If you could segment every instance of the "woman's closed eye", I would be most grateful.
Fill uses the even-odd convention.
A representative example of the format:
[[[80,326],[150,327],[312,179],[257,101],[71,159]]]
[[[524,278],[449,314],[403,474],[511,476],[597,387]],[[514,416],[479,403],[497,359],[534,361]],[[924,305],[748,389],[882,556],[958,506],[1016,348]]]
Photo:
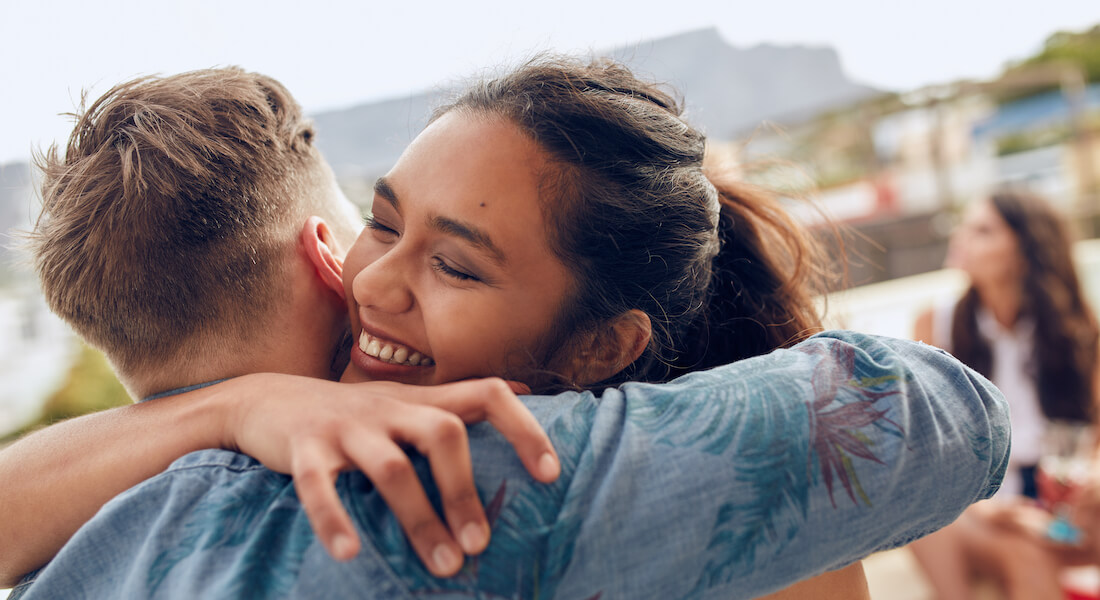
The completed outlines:
[[[479,277],[457,269],[449,265],[442,259],[438,257],[432,257],[432,268],[448,277],[461,281],[481,281]]]
[[[377,237],[381,239],[387,239],[391,237],[397,238],[400,234],[394,229],[377,220],[373,215],[365,217],[365,226],[375,232]]]

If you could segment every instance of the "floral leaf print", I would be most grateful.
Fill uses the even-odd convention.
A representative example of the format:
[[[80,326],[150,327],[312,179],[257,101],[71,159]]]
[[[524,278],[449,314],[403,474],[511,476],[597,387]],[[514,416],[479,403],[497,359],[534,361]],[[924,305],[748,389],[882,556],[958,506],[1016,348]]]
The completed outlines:
[[[227,595],[240,598],[262,598],[287,596],[296,581],[295,573],[313,539],[308,522],[297,509],[296,498],[290,478],[272,473],[263,486],[257,488],[227,487],[223,493],[204,496],[201,502],[191,510],[194,516],[188,520],[179,542],[152,560],[146,579],[149,595],[153,595],[175,567],[183,561],[205,550],[246,546],[239,558],[238,576],[234,577]],[[216,528],[209,527],[212,522],[218,524]]]
[[[781,551],[795,537],[806,514],[811,484],[808,471],[804,466],[804,458],[809,449],[805,431],[796,431],[792,426],[804,427],[805,417],[793,418],[767,412],[771,407],[759,405],[744,407],[745,413],[768,416],[762,420],[769,426],[752,428],[738,441],[736,479],[752,489],[743,501],[722,503],[717,512],[707,550],[708,559],[693,590],[685,597],[690,598],[702,596],[704,591],[745,576],[759,568],[757,550],[768,548],[769,553]]]
[[[554,598],[557,586],[572,560],[574,547],[587,511],[586,497],[567,498],[568,486],[565,482],[576,479],[578,473],[594,474],[592,455],[587,450],[597,405],[594,398],[590,397],[547,428],[561,459],[562,474],[558,481],[549,485],[520,482],[509,486],[515,492],[508,494],[502,503],[493,531],[493,541],[480,560],[482,568],[475,586],[480,590],[490,590],[502,597],[513,598]],[[530,564],[516,564],[517,557],[529,557]]]
[[[553,598],[557,586],[570,563],[575,542],[582,524],[583,510],[564,511],[565,497],[572,474],[583,467],[578,464],[591,461],[584,451],[588,443],[597,401],[589,395],[588,401],[578,403],[546,427],[561,460],[562,475],[554,484],[543,484],[526,479],[502,479],[486,489],[479,484],[479,496],[485,500],[486,515],[493,530],[490,545],[482,554],[470,560],[458,575],[447,579],[433,577],[415,554],[393,516],[382,519],[376,517],[381,514],[390,515],[383,505],[375,506],[368,503],[383,502],[377,494],[370,494],[370,483],[359,473],[346,474],[354,483],[348,494],[368,496],[370,500],[351,507],[376,549],[415,597],[460,596],[489,600],[543,598]],[[503,437],[495,434],[478,447],[479,452],[496,457],[512,455],[514,451]],[[439,494],[426,463],[418,459],[414,463],[431,501],[438,511],[440,505]]]
[[[990,436],[983,432],[978,431],[970,422],[964,422],[963,426],[965,434],[969,442],[971,450],[977,459],[984,462],[990,460],[990,453],[992,446],[992,440]]]
[[[507,488],[507,480],[503,480],[490,503],[486,508],[486,516],[491,528],[494,525],[501,512]]]
[[[856,361],[855,349],[844,344],[814,345],[798,352],[816,358],[809,381],[754,380],[755,389],[739,389],[738,382],[729,386],[741,401],[731,408],[732,422],[741,422],[733,447],[737,477],[752,492],[742,500],[724,503],[716,515],[707,553],[707,562],[692,591],[685,598],[703,597],[706,591],[750,575],[764,567],[765,558],[786,551],[807,517],[811,490],[818,482],[824,484],[831,505],[836,508],[835,488],[842,488],[855,506],[871,506],[871,497],[858,476],[860,464],[884,465],[876,447],[882,436],[904,439],[904,429],[887,415],[892,407],[887,400],[899,394],[901,379],[895,374],[883,375],[872,361]],[[805,414],[759,404],[762,399],[794,395],[804,398]],[[692,413],[691,409],[666,409],[678,419]],[[681,435],[677,441],[690,441]]]
[[[507,489],[507,480],[503,480],[493,498],[485,508],[485,513],[490,529],[494,529],[503,506]],[[480,556],[472,556],[468,561],[467,565],[464,570],[460,573],[459,577],[468,577],[476,580],[480,563]]]
[[[809,349],[809,353],[824,355],[831,352],[832,361],[828,355],[817,364],[811,377],[814,399],[807,402],[809,408],[812,454],[809,461],[817,466],[833,506],[836,507],[833,484],[835,478],[844,488],[852,502],[858,505],[860,501],[870,507],[871,502],[859,481],[852,459],[857,458],[883,464],[872,450],[873,442],[867,435],[858,433],[860,429],[873,425],[901,436],[905,434],[901,426],[886,416],[888,410],[875,407],[878,401],[898,394],[896,377],[887,376],[859,378],[855,372],[855,347],[834,345],[826,348],[814,346]],[[841,395],[855,396],[855,400],[841,400]]]
[[[672,389],[641,404],[627,404],[627,419],[629,423],[657,436],[655,443],[677,447],[696,447],[703,452],[714,455],[722,455],[735,440],[738,430],[730,425],[735,419],[735,406],[728,402],[727,391],[717,394],[709,401],[684,402],[681,395]],[[699,427],[697,423],[706,423],[706,427]],[[679,384],[666,384],[671,388]]]

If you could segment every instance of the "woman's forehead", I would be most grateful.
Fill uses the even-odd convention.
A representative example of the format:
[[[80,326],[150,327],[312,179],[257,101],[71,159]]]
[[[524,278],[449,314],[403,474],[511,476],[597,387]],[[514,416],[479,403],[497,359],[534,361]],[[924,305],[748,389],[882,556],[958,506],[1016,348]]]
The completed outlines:
[[[409,146],[388,177],[399,189],[407,188],[406,193],[417,191],[436,194],[447,191],[447,197],[454,199],[471,196],[479,203],[493,200],[490,193],[501,199],[511,196],[524,196],[538,192],[539,174],[547,162],[545,153],[515,125],[501,118],[485,116],[464,111],[451,111],[430,124]]]
[[[502,118],[485,116],[465,111],[452,111],[437,119],[417,137],[384,181],[397,199],[400,210],[410,216],[415,212],[429,223],[451,220],[488,235],[512,260],[525,261],[526,254],[547,252],[549,235],[540,196],[541,176],[547,162],[543,151],[515,125]]]
[[[993,225],[1003,225],[1007,227],[1003,218],[989,199],[984,199],[970,204],[967,208],[964,215],[964,222],[977,224],[978,223]]]

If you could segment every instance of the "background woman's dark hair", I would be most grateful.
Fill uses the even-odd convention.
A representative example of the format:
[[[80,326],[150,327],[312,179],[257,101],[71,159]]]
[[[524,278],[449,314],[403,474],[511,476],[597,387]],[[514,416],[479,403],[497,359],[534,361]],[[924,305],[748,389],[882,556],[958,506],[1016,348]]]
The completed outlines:
[[[561,57],[540,57],[500,78],[476,84],[436,116],[454,110],[507,119],[536,141],[549,156],[550,167],[542,174],[546,214],[556,236],[550,241],[557,256],[577,275],[577,288],[562,314],[561,336],[548,344],[551,349],[563,347],[573,333],[588,331],[633,308],[645,311],[654,326],[651,342],[641,357],[603,385],[629,380],[663,381],[686,372],[724,364],[796,343],[821,328],[813,297],[818,254],[809,234],[793,221],[772,196],[736,181],[729,172],[704,166],[705,136],[684,122],[679,102],[655,85],[638,80],[627,68],[609,61],[582,62]]]
[[[991,196],[992,205],[1016,236],[1025,265],[1022,286],[1021,317],[1029,317],[1034,320],[1033,376],[1037,379],[1040,405],[1047,418],[1087,420],[1092,416],[1099,333],[1096,319],[1083,297],[1071,254],[1070,236],[1065,223],[1046,202],[1035,196],[1018,192],[1001,192]],[[981,303],[977,290],[972,286],[957,304],[952,325],[952,349],[956,357],[987,377],[992,371],[992,354],[987,340],[979,333],[976,315]]]

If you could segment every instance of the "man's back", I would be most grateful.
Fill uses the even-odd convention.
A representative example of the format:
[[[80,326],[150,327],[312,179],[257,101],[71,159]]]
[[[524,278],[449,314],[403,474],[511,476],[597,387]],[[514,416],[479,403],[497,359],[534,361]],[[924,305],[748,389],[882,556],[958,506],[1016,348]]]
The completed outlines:
[[[488,426],[471,427],[470,438],[478,485],[494,530],[491,545],[452,579],[433,578],[422,565],[380,495],[360,473],[343,473],[337,487],[362,533],[364,549],[349,563],[334,562],[314,537],[288,477],[268,471],[246,456],[220,451],[199,452],[180,459],[166,473],[128,491],[107,505],[29,586],[27,598],[80,594],[89,597],[457,597],[516,598],[755,597],[814,574],[842,566],[876,550],[900,545],[951,521],[967,505],[996,491],[1008,457],[1007,413],[995,387],[937,351],[912,343],[841,333],[818,336],[790,350],[693,375],[664,386],[630,384],[596,399],[591,394],[531,399],[528,404],[552,437],[563,466],[561,479],[550,486],[531,481],[505,440]],[[429,491],[436,497],[423,460],[416,464]]]

